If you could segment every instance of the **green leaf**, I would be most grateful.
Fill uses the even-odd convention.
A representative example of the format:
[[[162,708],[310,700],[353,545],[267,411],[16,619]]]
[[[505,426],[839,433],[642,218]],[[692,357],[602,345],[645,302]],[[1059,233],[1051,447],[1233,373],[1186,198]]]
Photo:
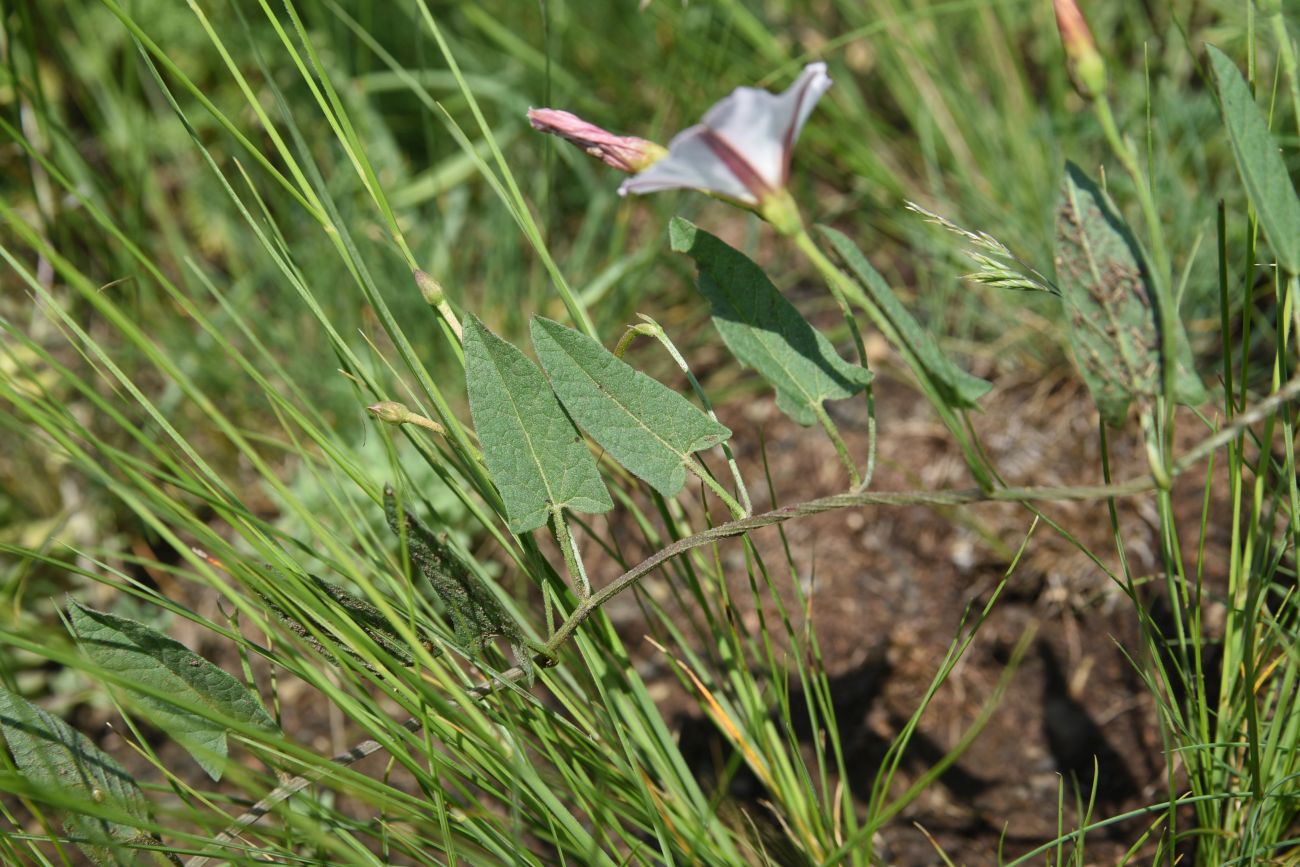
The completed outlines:
[[[699,270],[698,287],[712,305],[712,320],[732,353],[744,364],[756,369],[776,390],[778,407],[798,423],[812,425],[824,401],[848,398],[862,390],[873,378],[870,371],[842,360],[827,339],[812,327],[782,295],[755,263],[711,234],[680,218],[674,218],[669,229],[672,248],[693,257]]]
[[[68,812],[64,830],[78,839],[77,845],[96,865],[130,865],[138,863],[139,852],[132,847],[155,844],[157,839],[139,827],[149,823],[148,803],[136,782],[114,759],[60,719],[0,687],[0,729],[22,776],[54,803]],[[126,824],[135,819],[139,825]]]
[[[178,642],[138,622],[82,606],[74,601],[68,606],[71,622],[81,648],[100,666],[183,702],[212,709],[218,715],[266,732],[277,732],[277,727],[254,694],[238,680]],[[158,727],[182,745],[214,780],[220,779],[227,754],[227,725],[151,693],[128,689],[134,704]]]
[[[992,384],[963,370],[951,361],[935,341],[899,300],[886,280],[874,268],[852,240],[838,231],[826,226],[817,227],[852,273],[871,301],[880,311],[895,331],[897,338],[915,358],[950,406],[974,408],[979,398],[989,391]]]
[[[1280,265],[1290,274],[1300,274],[1300,203],[1275,139],[1238,68],[1228,56],[1213,46],[1207,46],[1225,123],[1240,176]]]
[[[1143,259],[1129,230],[1102,191],[1072,162],[1063,179],[1056,223],[1056,260],[1059,284],[1068,321],[1070,340],[1080,371],[1104,419],[1111,425],[1121,424],[1133,397],[1148,398],[1158,393],[1160,364],[1156,301],[1151,292]]]
[[[455,643],[476,658],[494,637],[504,637],[511,646],[516,664],[524,671],[526,684],[531,685],[534,675],[532,655],[517,623],[505,610],[493,592],[453,550],[446,542],[419,523],[409,511],[404,512],[405,521],[400,520],[397,499],[391,486],[385,486],[384,495],[386,517],[393,532],[404,539],[411,561],[444,606],[451,620]]]
[[[677,495],[685,482],[686,466],[694,452],[725,442],[732,433],[679,394],[620,360],[594,339],[546,318],[535,317],[530,328],[539,360],[552,382],[552,387],[571,417],[619,462],[666,497]]]
[[[520,350],[491,333],[476,316],[469,316],[464,326],[464,347],[467,384],[471,413],[488,469],[504,500],[510,531],[520,534],[544,525],[549,515],[562,509],[599,514],[614,507],[591,454],[552,391],[546,377]]]
[[[405,666],[414,664],[414,656],[394,626],[379,609],[366,600],[314,575],[306,575],[315,587],[332,601],[378,646]],[[375,671],[374,667],[343,638],[339,636],[335,625],[304,610],[296,613],[285,609],[268,595],[259,593],[260,597],[287,627],[331,662],[339,664],[333,650],[338,649],[362,663],[368,670]],[[433,656],[442,652],[432,642],[421,636],[421,643]],[[283,573],[268,564],[266,568],[282,582],[289,580]],[[329,641],[335,648],[328,647],[319,639],[318,635]]]

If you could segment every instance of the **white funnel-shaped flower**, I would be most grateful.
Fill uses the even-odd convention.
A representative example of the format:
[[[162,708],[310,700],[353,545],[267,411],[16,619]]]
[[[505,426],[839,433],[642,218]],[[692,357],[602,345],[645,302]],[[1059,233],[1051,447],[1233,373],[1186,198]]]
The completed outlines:
[[[764,200],[786,188],[793,145],[818,99],[832,83],[822,62],[809,64],[794,84],[780,95],[755,88],[741,87],[709,109],[700,123],[681,132],[669,144],[668,155],[620,185],[620,194],[641,194],[671,189],[688,188],[710,192],[758,208]]]

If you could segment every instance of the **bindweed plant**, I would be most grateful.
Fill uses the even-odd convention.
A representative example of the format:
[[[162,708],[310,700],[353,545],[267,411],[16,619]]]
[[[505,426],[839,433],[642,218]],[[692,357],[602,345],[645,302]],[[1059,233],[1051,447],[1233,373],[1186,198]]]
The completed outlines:
[[[827,62],[811,61],[782,93],[741,85],[666,144],[609,131],[565,109],[529,109],[526,119],[624,174],[622,196],[688,189],[735,208],[672,217],[661,234],[684,284],[678,301],[713,325],[703,347],[671,316],[611,317],[599,301],[625,270],[660,256],[622,235],[616,270],[578,285],[502,143],[523,128],[524,105],[458,37],[466,27],[518,53],[522,70],[547,62],[477,4],[443,15],[422,1],[393,14],[421,35],[414,61],[384,39],[386,6],[191,4],[183,28],[166,34],[176,10],[102,0],[61,13],[32,3],[3,14],[12,115],[0,119],[30,195],[0,200],[0,249],[16,292],[1,306],[4,429],[51,478],[73,479],[128,517],[135,545],[117,545],[70,506],[65,522],[0,540],[7,566],[0,694],[5,863],[294,863],[871,864],[894,860],[883,840],[992,722],[1035,637],[1023,629],[974,718],[909,781],[901,772],[927,716],[1038,538],[1051,533],[1082,549],[1127,600],[1143,641],[1122,649],[1157,706],[1164,786],[1112,815],[1095,814],[1098,780],[1062,779],[1059,833],[995,853],[1000,862],[1086,863],[1085,844],[1099,829],[1130,828],[1124,858],[1223,864],[1285,856],[1299,813],[1295,564],[1300,501],[1293,453],[1300,206],[1287,166],[1300,113],[1294,47],[1280,3],[1246,6],[1247,68],[1213,45],[1195,53],[1222,119],[1218,134],[1241,182],[1217,211],[1219,347],[1194,353],[1186,312],[1194,253],[1168,232],[1153,161],[1113,102],[1112,70],[1073,0],[1053,5],[1078,108],[1090,110],[1101,150],[1060,165],[1050,264],[919,204],[906,219],[939,225],[967,249],[983,292],[1040,296],[1057,305],[1055,327],[1091,397],[1101,457],[1095,485],[1010,485],[973,420],[998,383],[972,373],[890,279],[859,225],[811,223],[834,193],[799,182],[795,146],[835,87]],[[985,596],[971,600],[945,655],[866,773],[853,764],[834,673],[813,626],[813,598],[782,525],[816,516],[927,507],[948,518],[978,503],[1014,504],[1026,527]],[[56,31],[78,44],[54,56],[126,141],[166,134],[232,227],[211,258],[173,222],[170,200],[188,194],[139,171],[139,201],[124,207],[47,79],[45,38]],[[838,456],[839,485],[781,506],[769,474],[737,456],[755,451],[756,432],[722,422],[696,357],[707,347],[716,366],[753,371],[754,389]],[[887,377],[915,391],[961,455],[969,486],[881,490],[879,444],[892,433],[875,391]],[[411,177],[353,80],[410,94],[457,149],[432,179]],[[456,260],[477,243],[524,261],[496,294],[467,292],[426,259]],[[1055,502],[1105,502],[1118,566],[1113,569],[1048,512]],[[673,684],[711,729],[723,754],[712,778],[689,758],[663,699]],[[1137,575],[1117,501],[1148,503],[1158,533],[1159,574]],[[94,741],[58,713],[84,697],[111,704],[124,723],[111,743]],[[474,178],[499,214],[466,241],[451,234],[484,204],[458,197],[451,177]],[[332,401],[373,419],[359,444],[315,394],[328,366]],[[632,597],[652,638],[657,676],[614,613]],[[1130,432],[1141,440],[1145,466],[1113,479],[1111,441]],[[767,262],[797,260],[843,325],[823,325],[817,298]],[[1175,499],[1190,476],[1206,480],[1200,521],[1189,531]],[[766,224],[755,252],[724,242],[731,217]],[[1265,42],[1277,59],[1272,112],[1255,97]],[[411,217],[427,185],[447,188],[434,229]],[[296,319],[281,327],[249,302],[273,288]],[[131,87],[111,89],[88,64],[129,64]],[[594,176],[589,223],[601,224],[613,182]],[[848,402],[861,404],[863,438],[844,435]],[[337,319],[361,299],[360,341]],[[89,51],[98,32],[116,33],[116,55]],[[873,342],[902,367],[872,370]],[[33,678],[51,667],[77,675],[50,685]],[[756,539],[780,533],[782,564]],[[1203,358],[1221,363],[1208,388]]]

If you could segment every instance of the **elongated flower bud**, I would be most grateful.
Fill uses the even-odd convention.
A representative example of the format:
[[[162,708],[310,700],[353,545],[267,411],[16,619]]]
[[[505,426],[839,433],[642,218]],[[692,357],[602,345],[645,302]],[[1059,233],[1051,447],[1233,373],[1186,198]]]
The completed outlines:
[[[1107,83],[1105,64],[1097,49],[1091,32],[1076,0],[1053,0],[1058,27],[1069,65],[1069,70],[1075,89],[1087,99],[1095,99],[1104,95]]]
[[[387,424],[396,426],[406,424],[410,424],[418,426],[439,434],[446,434],[445,428],[440,424],[426,417],[413,412],[403,404],[392,401],[381,401],[366,408],[375,418]]]
[[[528,118],[534,129],[563,138],[582,148],[586,153],[625,173],[632,174],[640,172],[667,155],[667,149],[653,142],[636,137],[615,135],[568,112],[555,109],[529,109]]]
[[[397,425],[404,423],[411,417],[412,413],[405,405],[392,401],[381,401],[366,408],[376,418],[388,424]]]

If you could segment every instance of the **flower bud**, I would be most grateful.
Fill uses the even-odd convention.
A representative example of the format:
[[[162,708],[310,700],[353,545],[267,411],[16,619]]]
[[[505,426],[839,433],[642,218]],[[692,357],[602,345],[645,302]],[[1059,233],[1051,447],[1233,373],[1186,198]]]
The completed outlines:
[[[411,412],[405,405],[392,401],[383,401],[367,407],[368,411],[378,419],[388,424],[399,425],[407,421],[411,417]]]
[[[447,434],[444,426],[426,417],[410,411],[405,405],[392,401],[381,401],[366,408],[377,419],[387,424],[395,426],[409,424],[424,428],[432,432],[442,435]]]
[[[1105,94],[1107,77],[1104,61],[1098,52],[1090,30],[1076,0],[1054,0],[1053,4],[1059,30],[1069,65],[1069,70],[1074,88],[1087,99],[1095,99]]]
[[[528,118],[534,129],[561,137],[580,147],[589,155],[624,173],[633,174],[640,172],[667,155],[667,149],[653,142],[636,137],[615,135],[566,111],[543,108],[528,110]]]
[[[422,270],[416,269],[413,274],[416,283],[426,303],[433,307],[437,307],[443,303],[445,298],[445,293],[439,282]]]

